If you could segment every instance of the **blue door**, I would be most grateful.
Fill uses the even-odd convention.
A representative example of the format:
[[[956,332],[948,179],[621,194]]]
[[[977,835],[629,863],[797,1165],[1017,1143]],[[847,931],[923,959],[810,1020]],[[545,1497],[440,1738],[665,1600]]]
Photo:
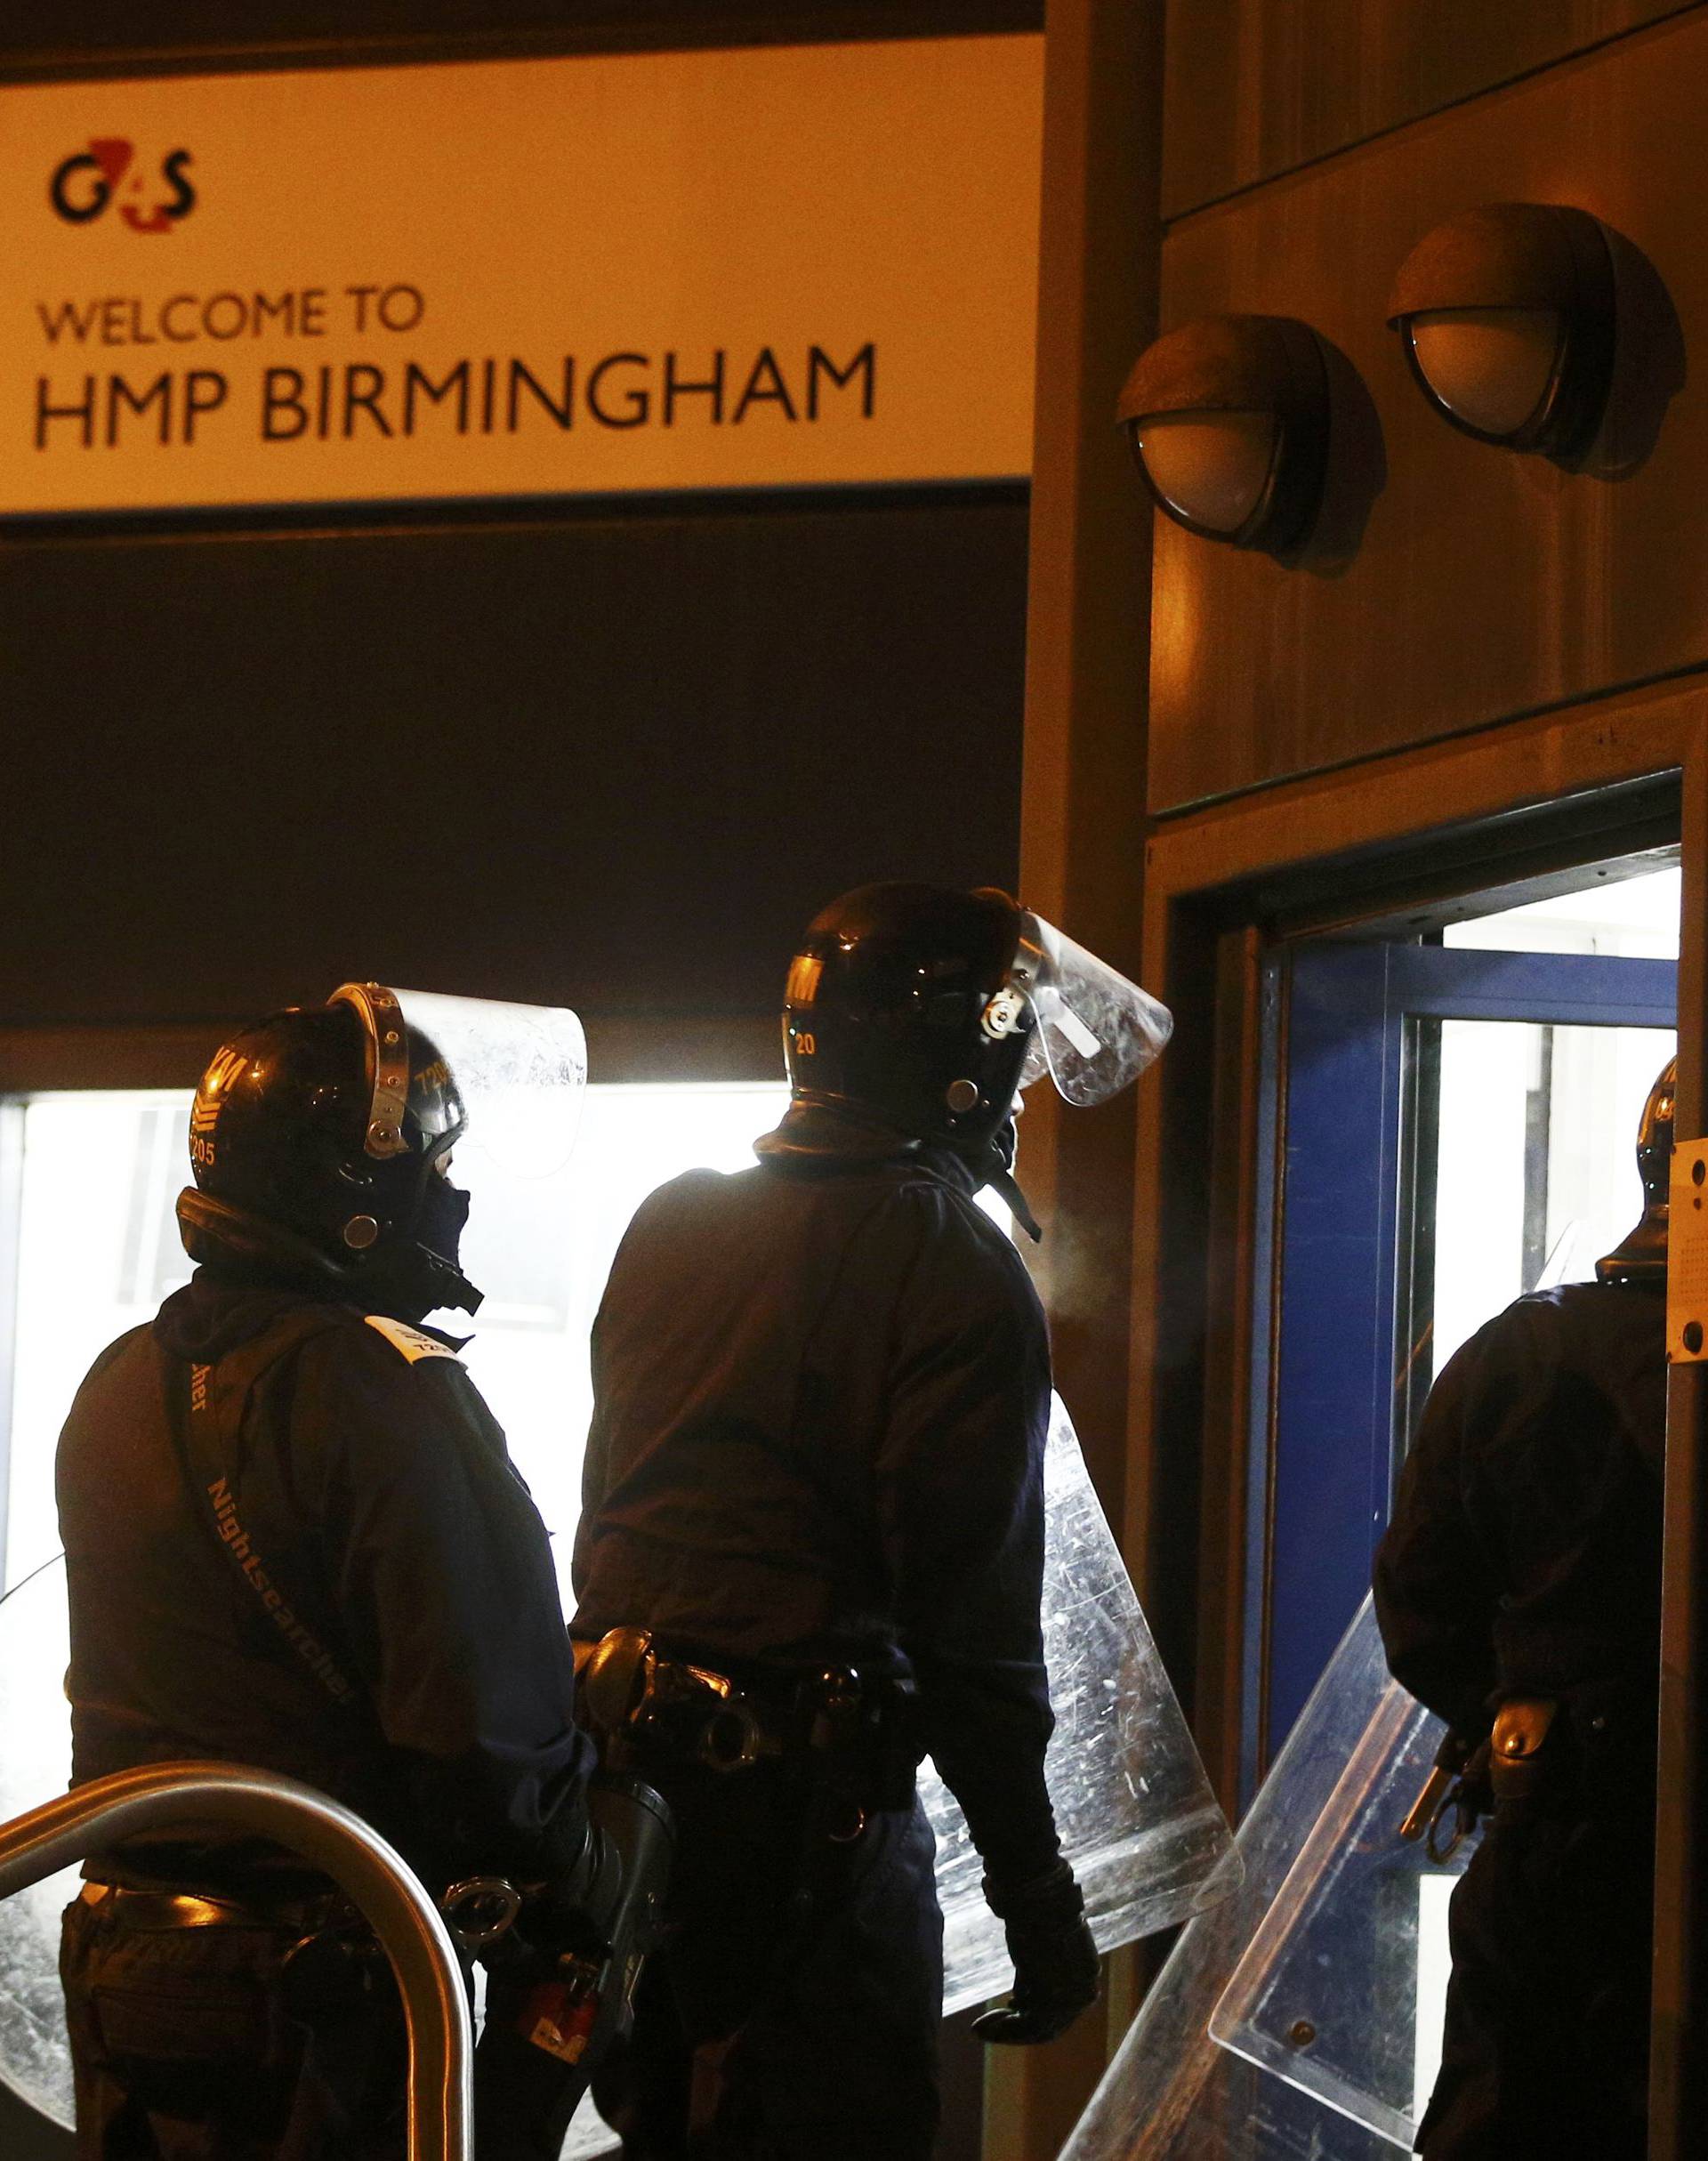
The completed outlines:
[[[1267,1239],[1274,1264],[1258,1295],[1276,1299],[1268,1366],[1257,1375],[1247,1571],[1245,1793],[1253,1791],[1368,1588],[1372,1554],[1388,1517],[1396,1472],[1432,1371],[1455,1343],[1436,1339],[1437,1303],[1453,1310],[1454,1340],[1536,1282],[1586,1278],[1595,1235],[1610,1246],[1625,1226],[1574,1218],[1570,1236],[1549,1232],[1550,1197],[1630,1162],[1642,1089],[1669,1052],[1676,1014],[1673,962],[1386,944],[1301,942],[1272,963],[1275,1194]],[[1450,1217],[1458,1243],[1444,1265],[1437,1236]],[[1615,1067],[1623,1094],[1593,1078]],[[1599,1031],[1644,1031],[1619,1041]]]

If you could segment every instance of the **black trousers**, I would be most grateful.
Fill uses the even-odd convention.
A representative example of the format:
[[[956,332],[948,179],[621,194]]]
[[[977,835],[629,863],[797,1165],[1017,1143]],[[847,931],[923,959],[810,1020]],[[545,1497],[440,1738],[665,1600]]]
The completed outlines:
[[[805,1848],[800,1804],[761,1770],[722,1778],[700,1772],[658,1779],[676,1816],[679,1841],[670,1899],[671,1931],[641,1980],[632,2044],[594,2075],[593,2092],[603,2115],[622,2137],[628,2161],[930,2161],[939,2117],[937,2054],[942,2002],[942,1923],[935,1896],[933,1838],[922,1810],[874,1816],[857,1841]]]
[[[273,1929],[141,1930],[78,1899],[64,1914],[60,1963],[74,2071],[78,2161],[399,2161],[405,2150],[405,2038],[400,2009],[387,1972],[365,1986],[359,1968],[332,1967],[285,1982],[281,1963],[291,1936]]]
[[[1653,1882],[1652,1795],[1613,1814],[1544,1816],[1492,1824],[1450,1901],[1451,1970],[1441,2071],[1419,2132],[1417,2148],[1430,2161],[1549,2161],[1579,2154],[1600,2161],[1641,2161],[1646,2150]]]

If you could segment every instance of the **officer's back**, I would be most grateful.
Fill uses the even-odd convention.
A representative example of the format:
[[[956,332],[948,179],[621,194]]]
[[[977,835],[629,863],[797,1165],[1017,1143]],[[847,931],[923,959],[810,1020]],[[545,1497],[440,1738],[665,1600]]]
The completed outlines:
[[[1431,1390],[1375,1563],[1374,1593],[1390,1665],[1397,1679],[1446,1722],[1468,1761],[1461,1806],[1494,1811],[1450,1904],[1451,1959],[1440,2073],[1418,2135],[1428,2161],[1482,2161],[1488,2156],[1593,2153],[1606,2161],[1641,2156],[1646,2145],[1666,1383],[1664,1314],[1673,1073],[1670,1064],[1652,1088],[1638,1133],[1644,1216],[1597,1269],[1598,1280],[1521,1296],[1453,1354]]]
[[[479,1304],[457,1257],[468,1199],[447,1175],[465,1110],[447,1064],[381,985],[349,985],[323,1009],[280,1012],[233,1038],[205,1074],[190,1118],[194,1185],[178,1205],[193,1281],[96,1360],[61,1434],[57,1475],[70,1605],[74,1780],[182,1757],[249,1764],[307,1779],[373,1820],[436,1891],[454,1875],[503,1871],[575,1899],[600,1875],[605,1848],[584,1806],[592,1751],[572,1721],[573,1677],[545,1532],[451,1340],[416,1325],[436,1308]],[[82,2161],[390,2161],[403,2151],[404,2021],[379,1947],[328,1881],[270,1842],[189,1823],[93,1856],[63,1925],[62,1960]]]
[[[594,1335],[595,1400],[577,1551],[578,1631],[595,1634],[638,1610],[683,1648],[736,1657],[803,1659],[880,1645],[954,1601],[968,1556],[1014,1537],[1017,1571],[1035,1564],[1035,1419],[1048,1390],[1048,1346],[1036,1298],[1019,1255],[972,1199],[971,1177],[953,1156],[824,1117],[818,1133],[761,1143],[761,1163],[737,1175],[693,1172],[656,1192],[637,1215],[616,1261]],[[969,1360],[964,1344],[984,1330],[987,1354]]]
[[[913,1786],[923,1751],[961,1804],[1018,1970],[1014,2000],[980,2026],[992,2042],[1037,2043],[1059,2034],[1095,1996],[1098,1957],[1054,1820],[1043,1765],[1052,1722],[1040,1627],[1050,1358],[1040,1301],[1015,1250],[975,1203],[988,1185],[1031,1225],[1011,1172],[1018,1093],[1057,1059],[1076,1101],[1104,1101],[1156,1054],[1169,1024],[1156,1003],[1001,892],[884,883],[846,893],[814,918],[788,967],[783,1020],[792,1105],[750,1172],[680,1178],[642,1206],[616,1258],[593,1335],[594,1399],[576,1552],[577,1632],[662,1653],[624,1730],[655,1751],[682,1832],[665,1955],[637,2012],[635,2052],[600,2092],[637,2153],[678,2161],[710,2134],[718,2149],[802,2161],[926,2161],[935,2136],[943,1958],[930,1830]],[[734,1706],[745,1739],[737,1765],[671,1725],[672,1692],[690,1684]]]
[[[371,1821],[430,1882],[470,1869],[537,1862],[543,1785],[584,1760],[584,1745],[567,1724],[568,1663],[512,1665],[518,1647],[552,1647],[558,1629],[556,1590],[536,1513],[509,1465],[503,1437],[461,1366],[408,1329],[303,1292],[230,1279],[215,1263],[101,1356],[79,1391],[60,1443],[58,1501],[71,1593],[74,1778],[78,1783],[142,1762],[200,1758],[252,1764],[319,1786]],[[109,1880],[141,1882],[159,1872],[238,1887],[253,1867],[301,1874],[286,1857],[251,1842],[161,1834],[105,1858]],[[215,1415],[193,1391],[220,1391],[236,1415],[228,1485],[215,1496],[197,1478],[163,1407],[181,1375],[184,1421]],[[509,1794],[481,1760],[482,1724],[495,1711],[534,1747]],[[447,1797],[467,1783],[489,1786],[468,1830],[455,1834]],[[435,1550],[448,1565],[437,1586],[409,1579]]]

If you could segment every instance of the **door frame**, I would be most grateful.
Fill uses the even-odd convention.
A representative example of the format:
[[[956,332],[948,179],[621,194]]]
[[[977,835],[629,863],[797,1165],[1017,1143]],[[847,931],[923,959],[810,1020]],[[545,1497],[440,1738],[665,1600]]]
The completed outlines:
[[[1245,1806],[1369,1586],[1374,1546],[1388,1520],[1410,1410],[1427,1390],[1437,1349],[1421,1361],[1420,1249],[1402,1250],[1410,1208],[1434,1186],[1434,1107],[1408,1044],[1414,1026],[1457,1020],[1590,1028],[1676,1028],[1676,965],[1673,961],[1592,953],[1513,952],[1374,939],[1294,938],[1272,948],[1265,971],[1278,977],[1288,1054],[1272,1102],[1285,1155],[1263,1179],[1279,1219],[1265,1228],[1279,1247],[1278,1299],[1271,1333],[1277,1382],[1272,1406],[1254,1405],[1253,1435],[1266,1434],[1268,1447],[1249,1447],[1241,1804]]]
[[[1695,682],[1591,702],[1279,786],[1155,825],[1147,850],[1143,944],[1147,981],[1176,1012],[1176,1035],[1154,1082],[1137,1090],[1125,1543],[1160,1641],[1191,1688],[1199,1744],[1223,1802],[1233,1804],[1239,1767],[1247,1523],[1266,1487],[1250,1440],[1269,1427],[1269,1334],[1255,1317],[1274,1314],[1276,1254],[1262,1229],[1273,1195],[1260,1192],[1266,1109],[1263,958],[1277,936],[1309,930],[1395,930],[1438,916],[1440,903],[1497,890],[1512,900],[1568,884],[1571,867],[1675,842],[1682,844],[1681,942],[1678,972],[1680,1133],[1702,1133],[1708,1111],[1708,687]],[[1689,2122],[1708,2085],[1704,1875],[1694,1854],[1708,1834],[1704,1657],[1708,1631],[1708,1375],[1688,1367],[1674,1374],[1669,1409],[1652,2156],[1683,2158]]]

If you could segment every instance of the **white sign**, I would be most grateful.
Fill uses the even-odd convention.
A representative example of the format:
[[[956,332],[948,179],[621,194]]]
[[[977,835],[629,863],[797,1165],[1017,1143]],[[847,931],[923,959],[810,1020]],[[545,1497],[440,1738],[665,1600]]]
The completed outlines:
[[[0,321],[0,514],[257,503],[917,480],[1022,474],[1029,468],[1042,93],[1042,39],[1028,35],[0,88],[0,189],[8,243]]]

